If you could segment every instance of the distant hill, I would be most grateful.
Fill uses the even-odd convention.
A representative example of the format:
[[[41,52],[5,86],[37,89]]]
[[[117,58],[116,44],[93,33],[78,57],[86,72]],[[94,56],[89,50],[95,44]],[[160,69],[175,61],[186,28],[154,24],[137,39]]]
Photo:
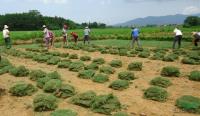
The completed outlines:
[[[132,20],[122,23],[114,25],[115,26],[129,26],[136,25],[140,26],[151,25],[163,25],[167,24],[165,25],[170,24],[183,24],[185,19],[186,19],[186,17],[190,16],[188,15],[176,14],[178,15],[174,15],[160,16],[150,16],[143,18],[139,18]],[[194,14],[196,15],[191,15],[194,16],[200,16],[200,14]]]

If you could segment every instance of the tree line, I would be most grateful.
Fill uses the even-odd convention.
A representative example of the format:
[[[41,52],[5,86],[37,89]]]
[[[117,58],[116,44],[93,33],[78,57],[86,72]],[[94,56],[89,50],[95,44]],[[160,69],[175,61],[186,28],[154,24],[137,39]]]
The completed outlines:
[[[184,25],[182,26],[186,27],[199,26],[200,26],[200,17],[196,16],[190,16],[186,18],[184,22]]]
[[[105,28],[107,24],[94,22],[92,23],[85,23],[79,24],[71,20],[63,18],[64,17],[59,17],[55,16],[55,17],[44,16],[37,10],[30,10],[29,12],[21,13],[14,13],[10,14],[0,15],[0,28],[3,29],[3,27],[5,24],[9,26],[11,30],[17,31],[21,31],[30,30],[28,31],[35,30],[40,30],[42,29],[42,25],[46,25],[52,30],[56,30],[61,29],[64,24],[66,24],[71,28],[69,29],[85,28],[83,27],[88,26],[91,28]]]

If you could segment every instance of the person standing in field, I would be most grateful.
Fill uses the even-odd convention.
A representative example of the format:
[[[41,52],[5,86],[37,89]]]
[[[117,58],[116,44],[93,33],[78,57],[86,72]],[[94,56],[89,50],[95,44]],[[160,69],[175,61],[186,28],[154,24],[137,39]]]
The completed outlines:
[[[199,40],[200,42],[200,32],[192,32],[192,34],[194,38],[194,44],[197,48],[198,44]]]
[[[3,37],[5,42],[6,48],[9,49],[11,48],[11,42],[10,35],[10,31],[7,29],[10,28],[6,25],[4,25],[3,33]]]
[[[49,49],[49,45],[50,39],[49,31],[46,25],[43,25],[43,30],[44,28],[43,32],[44,34],[44,38],[46,49]]]
[[[71,36],[72,36],[75,43],[75,45],[77,45],[78,39],[78,34],[74,32],[71,32]]]
[[[63,47],[66,43],[68,46],[68,41],[67,36],[68,26],[66,25],[67,24],[63,25],[62,33],[63,35]]]
[[[134,48],[134,46],[135,43],[136,41],[139,48],[141,47],[139,39],[139,34],[140,32],[138,28],[132,27],[131,38],[132,39],[131,48]]]
[[[49,36],[50,40],[49,38],[50,43],[50,47],[54,47],[54,39],[55,39],[53,31],[49,31]]]
[[[88,44],[90,44],[90,39],[89,35],[90,33],[90,29],[87,27],[89,26],[85,27],[84,32],[84,44],[85,44],[87,40]]]
[[[176,44],[178,41],[178,48],[182,47],[181,46],[181,42],[183,34],[182,33],[180,29],[176,28],[175,27],[174,32],[175,36],[173,44],[173,49],[175,49]]]

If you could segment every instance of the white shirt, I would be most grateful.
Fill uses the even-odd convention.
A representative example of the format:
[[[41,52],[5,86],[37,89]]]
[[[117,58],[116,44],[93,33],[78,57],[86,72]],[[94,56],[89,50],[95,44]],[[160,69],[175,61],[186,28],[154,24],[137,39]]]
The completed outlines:
[[[199,32],[196,34],[200,36],[200,32]]]
[[[90,29],[85,29],[84,31],[84,35],[89,35],[90,31]]]
[[[67,36],[67,29],[63,28],[62,33],[63,31],[63,36]]]
[[[176,36],[183,35],[181,31],[182,30],[180,30],[176,28],[175,27],[174,32]]]
[[[46,27],[43,32],[44,33],[44,37],[47,38],[51,37],[49,35],[49,31]]]
[[[9,30],[8,29],[4,29],[3,32],[3,38],[8,38],[9,36]]]

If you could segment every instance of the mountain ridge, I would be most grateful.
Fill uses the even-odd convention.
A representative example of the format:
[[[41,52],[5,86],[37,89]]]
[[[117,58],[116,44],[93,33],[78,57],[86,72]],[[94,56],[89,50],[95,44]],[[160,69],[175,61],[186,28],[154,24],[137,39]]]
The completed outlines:
[[[161,25],[176,24],[183,24],[185,19],[189,16],[200,16],[200,12],[199,14],[186,15],[182,14],[171,15],[159,16],[149,16],[142,18],[138,18],[124,22],[124,23],[115,24],[114,26],[122,26],[122,27],[126,26],[130,26],[135,25],[139,26],[154,25]]]

